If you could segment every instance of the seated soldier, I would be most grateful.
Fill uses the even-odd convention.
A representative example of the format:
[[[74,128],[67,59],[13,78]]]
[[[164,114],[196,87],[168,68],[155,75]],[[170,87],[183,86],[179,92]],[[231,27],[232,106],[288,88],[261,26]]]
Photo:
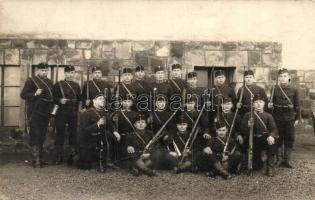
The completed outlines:
[[[84,112],[80,113],[78,128],[78,159],[76,164],[79,169],[91,169],[94,163],[99,163],[97,164],[99,172],[105,172],[106,170],[108,155],[110,147],[115,140],[120,142],[120,135],[112,131],[112,127],[108,113],[106,113],[104,109],[105,105],[105,97],[102,95],[97,95],[93,100],[93,106]]]
[[[135,131],[128,135],[127,138],[127,149],[128,157],[130,157],[129,162],[129,168],[133,171],[131,171],[133,175],[137,176],[141,173],[147,174],[148,176],[152,176],[156,175],[155,171],[150,168],[152,166],[152,162],[150,158],[150,152],[144,152],[145,147],[152,138],[153,137],[153,133],[149,130],[146,129],[147,125],[146,121],[143,115],[139,114],[139,115],[136,119],[135,117],[134,123]]]
[[[265,166],[267,176],[274,176],[275,156],[277,149],[276,145],[276,140],[278,137],[278,131],[274,119],[271,114],[264,111],[265,102],[263,97],[256,95],[253,99],[253,103],[254,109],[253,113],[249,112],[244,115],[242,122],[242,127],[245,139],[245,143],[248,147],[248,140],[250,132],[250,127],[253,126],[253,169],[257,170]],[[253,118],[251,121],[251,116]]]
[[[203,150],[202,154],[198,158],[197,164],[200,171],[207,171],[207,174],[212,177],[216,175],[221,175],[225,179],[229,179],[233,177],[229,174],[232,173],[238,174],[240,170],[242,157],[235,139],[233,137],[229,137],[230,132],[227,124],[223,121],[219,121],[215,123],[215,127],[217,136],[210,139],[208,145]]]

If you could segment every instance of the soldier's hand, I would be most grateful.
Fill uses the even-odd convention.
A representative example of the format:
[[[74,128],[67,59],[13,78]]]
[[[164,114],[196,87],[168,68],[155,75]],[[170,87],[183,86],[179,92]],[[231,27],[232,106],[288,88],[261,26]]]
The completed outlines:
[[[203,153],[208,154],[206,155],[211,155],[213,153],[210,147],[207,147],[203,149]]]
[[[66,104],[68,100],[69,99],[63,98],[61,99],[60,100],[61,105],[62,104]]]
[[[170,137],[167,135],[166,134],[163,138],[164,141],[168,139]]]
[[[254,126],[254,121],[251,117],[248,122],[248,126],[251,127],[253,124]]]
[[[224,154],[223,153],[222,160],[224,162],[228,160],[228,155]]]
[[[42,94],[43,90],[41,89],[37,89],[35,93],[35,96],[38,96]]]
[[[244,140],[242,136],[240,135],[237,136],[237,142],[238,140],[239,144],[243,144]]]
[[[88,99],[86,100],[85,101],[85,105],[88,106],[89,106],[91,102],[92,101]]]
[[[100,118],[97,123],[98,127],[100,127],[100,126],[105,124],[105,119],[104,118]]]
[[[178,157],[177,153],[173,151],[169,152],[169,154],[173,157]]]
[[[142,154],[140,158],[143,159],[148,159],[150,155],[150,153],[145,153],[143,154]]]
[[[184,155],[187,156],[192,153],[191,152],[189,149],[185,149],[183,152]]]
[[[291,104],[287,106],[291,109],[292,109],[295,107]]]
[[[238,110],[239,109],[242,107],[242,103],[238,102],[236,106],[237,106]]]
[[[204,135],[203,133],[203,138],[207,140],[211,139],[211,135],[207,133],[205,133]]]
[[[121,141],[121,137],[120,134],[116,131],[113,132],[113,133],[119,143],[120,139]]]
[[[275,140],[273,136],[269,136],[267,139],[268,145],[272,145],[275,144]]]
[[[269,109],[273,109],[273,105],[275,104],[272,103],[268,103],[268,107]]]
[[[295,128],[299,123],[299,120],[295,120],[294,125]]]
[[[135,153],[134,147],[130,146],[127,147],[127,151],[130,155],[131,154]]]
[[[206,107],[210,107],[212,104],[212,102],[210,101],[206,101]]]

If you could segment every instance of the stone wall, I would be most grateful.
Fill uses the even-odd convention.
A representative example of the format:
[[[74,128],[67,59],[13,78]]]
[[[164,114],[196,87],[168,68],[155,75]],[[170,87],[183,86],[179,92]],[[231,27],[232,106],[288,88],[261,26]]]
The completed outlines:
[[[137,65],[143,65],[150,73],[152,68],[158,65],[169,66],[175,63],[179,63],[190,71],[196,66],[227,66],[236,67],[234,78],[234,82],[236,82],[236,88],[241,85],[243,74],[243,66],[249,67],[256,72],[256,78],[259,84],[269,90],[275,79],[276,71],[281,64],[281,58],[282,44],[275,42],[225,42],[209,41],[205,42],[191,41],[152,41],[108,40],[61,40],[5,39],[0,39],[0,65],[16,65],[20,66],[21,72],[21,83],[23,84],[27,76],[27,65],[30,63],[37,64],[41,62],[47,62],[52,65],[56,64],[57,60],[64,62],[64,57],[67,63],[75,65],[83,77],[81,81],[85,79],[86,71],[83,56],[84,54],[90,63],[95,63],[102,66],[103,70],[109,79],[114,79],[114,76],[118,74],[118,69],[122,67],[134,67]],[[22,127],[23,121],[24,102],[21,102],[20,122]]]

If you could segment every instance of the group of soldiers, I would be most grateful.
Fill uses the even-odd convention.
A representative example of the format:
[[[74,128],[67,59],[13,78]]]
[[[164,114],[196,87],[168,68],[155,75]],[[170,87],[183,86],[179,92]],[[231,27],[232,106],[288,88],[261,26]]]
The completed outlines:
[[[107,168],[125,168],[135,175],[146,174],[150,176],[156,175],[156,169],[172,170],[176,173],[189,172],[203,172],[212,177],[220,174],[226,180],[246,168],[250,171],[264,168],[267,176],[275,176],[274,167],[279,166],[293,168],[291,161],[291,154],[294,142],[294,129],[300,119],[298,92],[290,83],[290,75],[287,69],[280,69],[278,73],[278,81],[272,88],[269,100],[264,89],[255,84],[255,78],[253,70],[244,70],[243,86],[239,88],[237,93],[227,85],[225,72],[221,70],[211,70],[211,86],[207,88],[197,87],[197,73],[193,71],[186,74],[186,78],[182,79],[183,70],[181,64],[173,64],[168,74],[162,66],[154,68],[154,79],[149,79],[143,66],[137,66],[134,71],[130,68],[124,68],[119,73],[119,82],[115,83],[103,80],[102,69],[98,66],[91,66],[93,78],[86,81],[81,89],[78,83],[74,82],[75,70],[74,66],[68,65],[64,67],[65,79],[54,84],[47,76],[49,67],[45,62],[36,66],[37,76],[28,78],[21,93],[21,97],[26,101],[27,115],[33,160],[32,164],[36,168],[42,167],[45,163],[43,159],[43,146],[50,118],[54,118],[55,123],[55,144],[56,154],[55,163],[59,165],[65,162],[64,145],[67,136],[71,152],[67,160],[68,165],[74,165],[81,169],[97,168],[101,172],[105,172]]]

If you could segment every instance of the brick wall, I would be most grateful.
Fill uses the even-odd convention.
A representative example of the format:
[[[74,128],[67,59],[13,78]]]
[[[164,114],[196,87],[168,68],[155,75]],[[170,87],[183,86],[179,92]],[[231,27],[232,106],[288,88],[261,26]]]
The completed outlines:
[[[52,65],[56,64],[57,59],[61,60],[64,56],[69,64],[76,65],[77,71],[81,71],[84,77],[86,71],[82,56],[83,51],[89,62],[95,63],[101,66],[109,79],[113,79],[114,75],[118,75],[118,69],[125,66],[134,67],[137,65],[142,65],[150,72],[153,67],[159,65],[169,66],[174,63],[179,63],[190,71],[196,66],[232,66],[237,67],[235,72],[234,79],[237,88],[241,85],[243,74],[243,66],[249,67],[256,72],[256,81],[268,91],[275,80],[276,71],[281,64],[281,55],[282,47],[280,43],[274,42],[214,42],[210,41],[206,42],[188,41],[155,41],[105,40],[60,40],[16,39],[0,39],[0,65],[19,65],[21,74],[21,83],[23,84],[26,78],[26,65],[32,61],[34,65],[43,62],[47,62]],[[24,103],[21,101],[20,123],[23,127],[24,118],[23,120]]]

